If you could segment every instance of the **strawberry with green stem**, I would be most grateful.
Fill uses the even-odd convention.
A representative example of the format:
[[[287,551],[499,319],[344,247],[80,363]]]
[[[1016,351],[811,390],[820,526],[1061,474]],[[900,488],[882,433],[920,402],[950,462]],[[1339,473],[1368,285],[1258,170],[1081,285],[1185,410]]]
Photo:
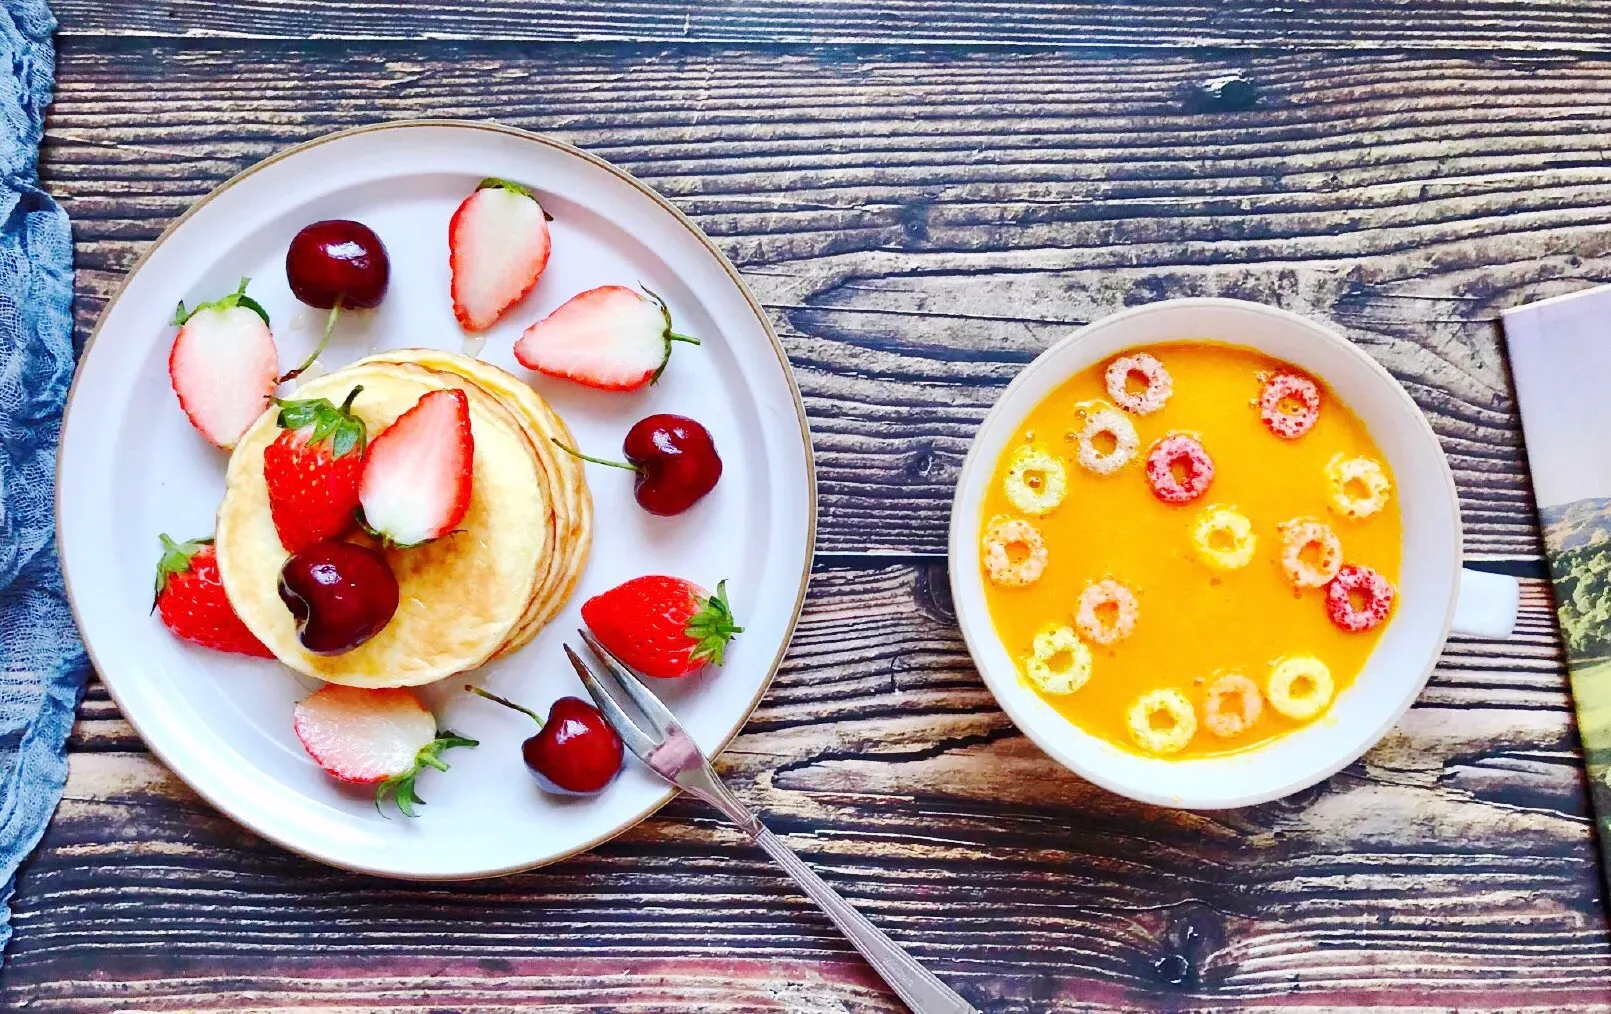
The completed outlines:
[[[644,295],[620,285],[607,285],[582,292],[528,328],[514,346],[515,358],[528,369],[603,390],[625,391],[638,389],[658,380],[668,364],[673,343],[701,344],[699,338],[675,332],[667,303],[645,287]]]
[[[367,435],[364,421],[350,410],[362,387],[356,385],[338,408],[327,399],[282,400],[277,420],[282,432],[264,449],[263,470],[271,516],[283,547],[293,554],[320,542],[339,537],[354,527]]]
[[[218,299],[187,308],[183,301],[178,303],[172,323],[178,328],[168,358],[169,379],[180,405],[193,426],[213,444],[229,450],[268,407],[278,382],[278,354],[267,311],[245,292],[250,279],[242,278],[236,290]]]
[[[401,688],[367,689],[328,684],[295,706],[292,727],[304,748],[327,774],[346,783],[376,786],[375,802],[377,810],[389,795],[405,816],[417,817],[417,807],[425,804],[416,791],[416,779],[428,767],[444,772],[450,768],[440,755],[452,747],[476,747],[479,742],[436,727],[436,720],[413,693]]]
[[[714,595],[685,579],[651,574],[628,581],[588,600],[582,607],[582,618],[598,640],[624,663],[643,675],[658,678],[680,678],[698,671],[707,664],[722,665],[729,641],[744,629],[737,625],[726,596],[725,581],[720,582]]]
[[[184,640],[213,650],[267,658],[274,657],[271,651],[249,630],[228,601],[218,570],[216,551],[211,538],[189,540],[180,543],[163,533],[160,537],[162,550],[157,567],[153,608],[172,633]]]
[[[455,315],[464,331],[477,332],[488,329],[536,286],[547,265],[551,246],[547,215],[530,188],[504,179],[486,178],[459,206],[450,220],[448,242],[452,302]]]

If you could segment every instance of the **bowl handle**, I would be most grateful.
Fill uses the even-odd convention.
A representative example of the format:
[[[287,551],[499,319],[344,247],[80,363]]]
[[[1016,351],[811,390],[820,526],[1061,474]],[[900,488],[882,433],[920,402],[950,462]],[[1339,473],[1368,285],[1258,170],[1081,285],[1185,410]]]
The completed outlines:
[[[1455,633],[1491,639],[1508,639],[1512,634],[1518,618],[1520,589],[1518,580],[1512,576],[1462,568],[1452,629]]]

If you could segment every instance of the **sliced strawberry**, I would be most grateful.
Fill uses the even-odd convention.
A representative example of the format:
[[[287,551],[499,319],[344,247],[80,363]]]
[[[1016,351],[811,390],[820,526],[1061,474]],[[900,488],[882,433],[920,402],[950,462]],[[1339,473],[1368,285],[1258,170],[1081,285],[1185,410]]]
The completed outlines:
[[[245,625],[229,603],[219,575],[215,549],[210,538],[177,543],[165,534],[160,536],[163,551],[158,563],[155,587],[155,609],[171,632],[182,639],[213,650],[270,658],[274,655]]]
[[[447,389],[429,392],[373,441],[365,459],[358,493],[366,529],[396,548],[416,546],[447,534],[461,521],[469,506],[473,474],[473,443],[467,395],[460,389]]]
[[[474,747],[479,743],[447,731],[438,732],[436,720],[412,692],[402,689],[363,689],[329,683],[294,708],[294,731],[306,750],[327,774],[344,782],[376,785],[377,809],[388,794],[393,794],[399,810],[407,816],[416,816],[415,807],[424,804],[415,791],[416,776],[427,766],[446,771],[449,767],[440,757],[443,750],[458,746]]]
[[[737,626],[725,594],[725,581],[720,582],[715,595],[684,579],[658,575],[635,578],[592,598],[582,605],[582,619],[601,643],[627,665],[647,677],[674,678],[690,675],[708,664],[722,665],[727,643],[744,628]]]
[[[180,301],[172,323],[179,328],[169,355],[169,377],[180,404],[193,425],[213,444],[229,449],[268,407],[278,380],[278,354],[265,309],[244,293],[249,280],[242,279],[237,290],[223,298],[188,309]]]
[[[505,180],[488,177],[460,205],[450,221],[448,242],[452,300],[456,317],[465,331],[478,332],[491,327],[509,308],[533,290],[545,268],[551,251],[547,215],[529,189]]]
[[[514,346],[515,357],[528,369],[605,390],[633,390],[657,380],[666,367],[674,340],[699,345],[699,339],[673,332],[669,309],[660,297],[646,289],[647,296],[620,285],[608,285],[582,292],[527,329]]]
[[[283,431],[264,449],[263,470],[271,516],[283,547],[294,554],[317,543],[343,535],[354,526],[366,439],[365,423],[349,409],[362,388],[356,385],[339,408],[326,399],[281,401],[278,422]]]

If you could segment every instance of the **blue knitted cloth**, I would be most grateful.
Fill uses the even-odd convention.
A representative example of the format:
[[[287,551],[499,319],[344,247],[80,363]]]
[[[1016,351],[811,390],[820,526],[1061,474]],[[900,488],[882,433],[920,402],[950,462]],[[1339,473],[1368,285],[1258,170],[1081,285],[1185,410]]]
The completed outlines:
[[[66,214],[37,186],[37,155],[53,85],[55,20],[44,0],[4,0],[0,15],[0,42],[10,74],[0,73],[0,281],[0,671],[0,886],[0,948],[11,938],[10,899],[17,867],[36,845],[60,797],[66,774],[65,743],[87,672],[85,655],[65,599],[54,541],[54,465],[62,410],[74,366],[72,339],[72,246]]]

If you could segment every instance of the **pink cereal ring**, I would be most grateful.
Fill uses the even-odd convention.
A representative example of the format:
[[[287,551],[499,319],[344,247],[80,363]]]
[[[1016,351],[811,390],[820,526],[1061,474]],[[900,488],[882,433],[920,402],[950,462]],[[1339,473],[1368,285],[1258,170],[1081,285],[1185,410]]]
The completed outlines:
[[[1160,361],[1148,353],[1136,353],[1116,358],[1105,371],[1106,389],[1113,401],[1123,410],[1138,415],[1147,415],[1162,409],[1173,392],[1172,377]],[[1131,376],[1140,376],[1145,386],[1138,392],[1130,391],[1128,383]]]
[[[1326,609],[1331,622],[1341,630],[1354,633],[1368,631],[1380,625],[1390,613],[1396,593],[1392,584],[1371,567],[1350,564],[1342,567],[1335,578],[1326,587]]]
[[[1202,444],[1187,434],[1171,434],[1156,442],[1149,450],[1146,462],[1146,477],[1153,494],[1162,502],[1173,505],[1185,504],[1200,498],[1207,490],[1215,474],[1215,466]]]
[[[1273,434],[1284,439],[1297,439],[1312,429],[1318,419],[1321,406],[1321,396],[1317,384],[1308,377],[1290,373],[1280,373],[1269,377],[1264,383],[1259,398],[1260,419]],[[1292,402],[1298,404],[1298,411],[1290,411],[1285,407]]]

